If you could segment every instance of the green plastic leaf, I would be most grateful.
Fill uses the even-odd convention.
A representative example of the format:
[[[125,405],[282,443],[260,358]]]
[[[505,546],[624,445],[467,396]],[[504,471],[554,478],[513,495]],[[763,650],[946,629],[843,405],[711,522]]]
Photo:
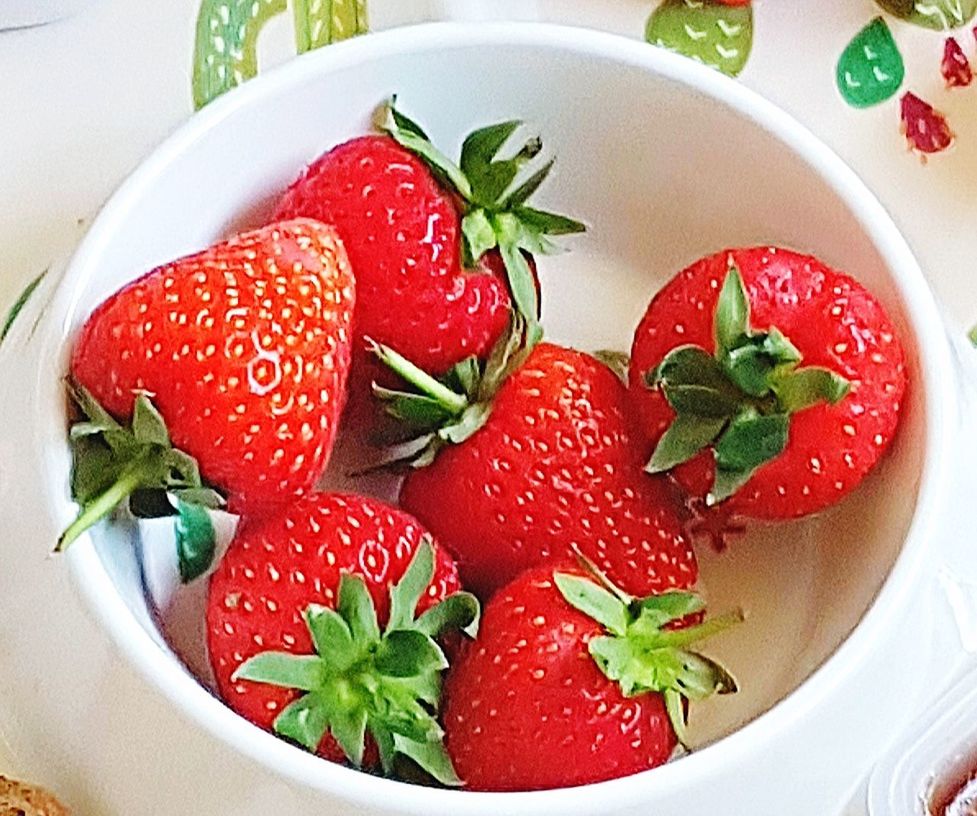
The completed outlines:
[[[3,321],[0,331],[0,345],[5,340],[14,323],[14,322],[45,277],[48,270],[45,270],[30,281],[17,298],[8,311]]]
[[[672,50],[733,76],[738,75],[746,65],[752,45],[753,35],[753,16],[751,5],[734,7],[707,0],[664,0],[651,16],[647,24],[645,36],[649,43]]]
[[[851,389],[851,383],[845,378],[828,369],[817,367],[807,367],[792,372],[774,382],[773,389],[783,410],[789,413],[793,413],[823,402],[835,404],[847,396]]]
[[[390,612],[387,628],[388,632],[408,627],[413,622],[418,602],[432,581],[435,572],[434,557],[434,548],[430,536],[424,536],[419,545],[401,579],[390,590]]]
[[[269,651],[257,654],[240,665],[235,671],[232,679],[235,681],[240,679],[269,684],[281,687],[312,691],[320,687],[324,679],[324,667],[321,659],[314,655],[297,655],[285,652]]]
[[[717,467],[727,470],[744,470],[756,468],[780,454],[786,446],[788,437],[789,418],[786,414],[760,415],[747,413],[735,418],[729,425],[715,446]]]
[[[396,752],[410,759],[442,785],[454,787],[460,786],[464,783],[457,775],[450,758],[442,742],[417,742],[395,734],[393,738],[394,748]]]
[[[554,573],[554,580],[559,591],[570,605],[597,621],[614,634],[621,635],[625,633],[629,621],[626,607],[614,594],[587,578],[565,573]]]
[[[458,592],[446,598],[438,604],[424,612],[417,620],[416,629],[435,639],[448,631],[462,631],[472,638],[476,637],[480,613],[480,607],[477,597],[466,592]]]
[[[337,610],[347,623],[354,639],[363,643],[371,643],[379,640],[380,632],[375,608],[364,581],[360,576],[344,574],[340,581]]]
[[[260,31],[271,18],[285,11],[287,6],[286,0],[202,0],[197,22],[193,64],[193,97],[195,108],[200,109],[222,94],[256,75],[258,69],[257,58],[257,42]]]
[[[426,673],[438,672],[448,667],[448,663],[443,652],[430,636],[414,629],[398,629],[390,632],[384,636],[377,651],[376,660],[377,669],[383,674],[390,677],[412,677]]]
[[[843,52],[837,64],[836,75],[838,88],[844,100],[853,107],[864,108],[879,104],[896,94],[903,82],[905,75],[904,61],[887,23],[882,17],[877,17],[856,35]]]
[[[329,727],[329,713],[331,706],[321,699],[319,695],[307,694],[287,706],[274,721],[273,727],[277,733],[301,745],[310,751],[315,751]]]
[[[179,570],[181,581],[187,583],[203,575],[212,565],[215,557],[217,537],[209,511],[203,507],[177,500],[176,505],[177,516],[174,525]]]
[[[294,6],[296,47],[300,53],[368,32],[366,0],[292,0]]]
[[[961,27],[971,21],[977,13],[977,0],[877,0],[879,7],[907,21],[920,26],[940,31],[946,31]]]
[[[730,256],[728,263],[729,267],[718,299],[714,320],[714,330],[718,357],[726,355],[746,337],[750,336],[750,306],[745,286],[738,268]]]
[[[689,460],[713,443],[724,427],[727,421],[725,417],[712,417],[695,414],[678,414],[672,423],[660,439],[646,468],[649,473],[665,472]]]

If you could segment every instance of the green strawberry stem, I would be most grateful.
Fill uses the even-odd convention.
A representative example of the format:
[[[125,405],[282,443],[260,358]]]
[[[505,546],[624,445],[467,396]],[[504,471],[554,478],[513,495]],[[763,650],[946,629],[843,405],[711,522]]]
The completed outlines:
[[[728,694],[737,691],[736,681],[722,666],[713,660],[686,648],[695,643],[718,634],[743,621],[743,611],[737,610],[686,628],[668,628],[705,608],[701,598],[692,592],[671,591],[636,600],[616,588],[603,574],[589,577],[556,571],[553,577],[558,590],[571,606],[587,615],[603,627],[607,634],[591,638],[588,644],[589,653],[605,676],[617,684],[624,695],[630,697],[651,693],[661,693],[679,743],[687,746],[685,700],[701,700],[713,694]]]
[[[708,507],[725,500],[747,483],[758,468],[780,455],[787,446],[790,415],[821,403],[835,404],[848,395],[852,385],[843,376],[822,367],[799,367],[803,356],[775,326],[761,333],[750,326],[750,304],[739,269],[730,254],[729,269],[717,303],[714,320],[715,354],[696,346],[681,346],[669,352],[656,369],[644,374],[648,388],[660,389],[675,412],[675,419],[659,440],[646,468],[651,473],[667,472],[711,447],[716,465],[715,481],[705,501]]]
[[[146,392],[138,392],[135,397],[131,422],[127,427],[117,422],[86,389],[69,381],[67,390],[85,417],[71,426],[72,470],[71,487],[72,497],[80,506],[78,516],[61,535],[55,547],[55,552],[62,552],[85,531],[127,503],[135,515],[147,517],[177,514],[173,499],[182,504],[214,509],[223,505],[223,498],[215,491],[203,485],[197,463],[191,456],[173,447],[164,421]],[[194,569],[206,568],[199,561]]]
[[[388,346],[379,343],[368,337],[364,339],[368,349],[385,365],[414,387],[437,402],[454,416],[461,414],[469,405],[468,398],[453,391],[428,373]]]
[[[482,364],[474,357],[459,362],[442,378],[435,378],[391,348],[367,338],[367,348],[383,363],[413,387],[416,391],[391,390],[373,383],[373,391],[376,398],[384,403],[386,412],[410,428],[411,437],[387,449],[379,462],[363,472],[369,472],[392,465],[407,463],[416,468],[429,465],[444,445],[463,443],[483,426],[491,413],[494,396],[508,376],[522,365],[538,339],[532,327],[517,312],[511,316],[509,328],[497,341],[486,361]]]
[[[142,485],[146,479],[145,474],[145,463],[137,462],[124,471],[118,480],[112,483],[109,488],[92,501],[86,503],[80,513],[58,539],[54,552],[62,552],[83,533],[113,512],[128,499],[130,495]]]
[[[501,254],[516,312],[526,321],[528,336],[537,340],[543,335],[539,322],[539,302],[534,275],[524,254],[553,254],[559,251],[551,237],[585,232],[585,224],[568,217],[530,207],[527,202],[547,178],[554,164],[554,159],[537,161],[542,151],[542,141],[532,136],[510,155],[500,157],[500,153],[523,123],[517,120],[507,121],[475,130],[465,138],[457,165],[435,147],[421,127],[397,109],[395,97],[378,112],[377,125],[404,147],[419,156],[457,196],[462,205],[462,249],[466,265],[473,269],[486,253],[497,248]]]
[[[444,733],[436,718],[440,700],[442,674],[448,667],[448,660],[435,639],[450,630],[471,633],[479,614],[478,600],[468,593],[455,593],[418,617],[415,610],[434,575],[434,547],[429,537],[425,537],[400,581],[390,591],[390,619],[381,632],[373,602],[362,577],[346,574],[341,578],[336,610],[312,604],[303,613],[317,654],[305,655],[271,651],[263,652],[240,664],[232,679],[264,683],[307,692],[281,711],[273,725],[276,732],[314,752],[328,731],[354,766],[362,765],[366,734],[371,733],[378,747],[384,772],[391,773],[397,754],[408,757],[443,785],[457,786],[461,784],[443,744]]]

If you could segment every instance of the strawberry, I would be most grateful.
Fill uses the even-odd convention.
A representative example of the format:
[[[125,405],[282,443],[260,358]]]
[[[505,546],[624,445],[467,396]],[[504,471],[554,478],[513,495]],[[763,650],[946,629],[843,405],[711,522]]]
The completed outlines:
[[[313,492],[272,516],[244,521],[209,584],[206,616],[208,651],[220,696],[238,713],[261,728],[273,731],[328,759],[390,770],[395,754],[407,755],[442,782],[457,782],[441,743],[442,732],[435,719],[445,656],[434,640],[445,630],[471,627],[479,611],[474,597],[460,592],[455,564],[411,516],[371,498]]]
[[[576,221],[528,207],[525,202],[547,177],[553,161],[533,166],[542,144],[534,138],[508,159],[497,156],[521,123],[512,121],[474,131],[465,141],[458,166],[433,147],[423,130],[391,105],[383,109],[383,135],[362,136],[335,147],[311,164],[280,200],[275,217],[309,216],[337,225],[357,274],[359,296],[355,321],[357,338],[368,336],[398,349],[425,369],[440,375],[467,356],[484,357],[505,329],[513,302],[533,324],[540,309],[530,254],[554,250],[547,236],[583,230]],[[355,367],[366,367],[365,383],[378,376],[365,354]],[[507,275],[500,277],[497,260],[480,266],[481,259],[501,256]]]
[[[694,554],[682,534],[677,506],[665,481],[647,478],[633,449],[626,416],[628,394],[623,382],[605,365],[590,355],[544,342],[528,351],[508,337],[509,347],[496,352],[482,370],[475,366],[454,375],[457,392],[425,375],[389,348],[377,349],[383,359],[423,393],[378,391],[393,414],[416,424],[430,418],[434,428],[394,452],[413,454],[415,467],[406,475],[399,498],[403,507],[418,517],[456,557],[466,585],[485,597],[528,567],[553,559],[571,557],[576,547],[628,590],[641,593],[692,586],[698,574]]]
[[[671,280],[654,298],[635,334],[629,385],[652,456],[647,468],[654,473],[671,470],[693,497],[703,498],[709,506],[725,501],[724,512],[765,519],[793,518],[825,509],[852,491],[879,460],[894,436],[907,380],[904,353],[882,305],[856,281],[809,256],[779,248],[763,247],[720,252],[697,262]]]
[[[87,320],[75,345],[70,366],[74,394],[88,420],[72,428],[75,452],[73,494],[82,507],[79,517],[62,538],[61,547],[135,493],[135,511],[160,502],[146,502],[147,496],[169,490],[185,500],[216,503],[214,492],[201,489],[201,479],[229,494],[237,507],[253,510],[277,504],[313,487],[327,466],[344,400],[350,353],[354,282],[346,254],[333,229],[311,220],[292,220],[236,236],[205,251],[160,266],[107,298]]]
[[[449,672],[445,687],[444,725],[448,750],[459,774],[470,789],[500,791],[551,789],[599,782],[656,767],[669,759],[679,741],[684,742],[686,701],[736,691],[735,681],[718,664],[686,648],[742,619],[739,612],[684,629],[667,629],[668,625],[701,611],[703,604],[695,594],[674,591],[638,600],[611,586],[602,587],[574,566],[554,572],[553,565],[531,569],[498,592],[485,608],[478,639],[466,644]]]

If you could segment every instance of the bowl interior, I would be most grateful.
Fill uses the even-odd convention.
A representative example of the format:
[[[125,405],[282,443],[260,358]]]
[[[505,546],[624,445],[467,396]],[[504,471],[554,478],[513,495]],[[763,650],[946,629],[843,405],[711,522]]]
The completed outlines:
[[[423,41],[420,45],[383,48],[357,44],[306,58],[238,94],[173,138],[105,214],[72,272],[74,305],[67,328],[70,333],[105,296],[154,265],[206,246],[239,227],[257,223],[305,164],[331,146],[368,130],[376,104],[397,92],[403,109],[418,120],[449,154],[456,154],[462,137],[475,126],[514,117],[525,119],[559,158],[553,176],[541,191],[539,204],[578,216],[590,225],[587,235],[565,241],[572,253],[540,259],[545,323],[550,339],[587,349],[628,348],[634,328],[656,288],[700,255],[733,245],[780,244],[816,254],[869,286],[891,311],[917,370],[916,338],[885,260],[850,205],[825,179],[814,161],[801,155],[749,113],[722,100],[723,82],[703,82],[700,70],[663,57],[654,67],[516,37],[509,45]],[[758,526],[721,556],[700,548],[704,589],[714,611],[741,604],[749,615],[747,623],[710,645],[740,679],[740,694],[693,707],[694,740],[706,745],[755,718],[787,696],[844,641],[876,596],[902,545],[914,508],[925,437],[922,389],[911,389],[901,434],[882,466],[852,498],[819,518],[780,526]],[[131,546],[132,530],[103,527],[92,534],[115,590],[160,649],[173,651],[206,680],[202,640],[203,585],[178,589],[168,532],[157,525],[143,529],[141,549]],[[369,489],[389,492],[390,484],[372,483]]]

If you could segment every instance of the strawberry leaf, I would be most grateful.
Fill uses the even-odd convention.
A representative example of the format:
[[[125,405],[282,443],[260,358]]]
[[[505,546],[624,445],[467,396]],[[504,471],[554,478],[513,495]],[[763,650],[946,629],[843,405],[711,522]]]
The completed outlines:
[[[553,581],[567,602],[602,625],[608,634],[591,638],[588,644],[589,653],[603,674],[617,684],[624,696],[631,697],[652,692],[663,695],[677,736],[683,741],[685,720],[683,699],[700,700],[714,693],[724,694],[736,691],[736,684],[730,674],[716,662],[686,648],[692,644],[721,632],[744,619],[739,611],[689,627],[676,629],[664,628],[704,609],[703,602],[692,592],[670,592],[623,604],[618,600],[619,590],[600,586],[585,577],[556,572]],[[603,584],[607,579],[601,575],[600,580]]]
[[[296,689],[306,693],[283,710],[274,723],[275,731],[314,752],[328,730],[354,766],[362,765],[366,733],[373,735],[385,772],[391,772],[397,755],[408,757],[444,784],[460,784],[443,745],[444,734],[435,717],[441,696],[441,675],[449,664],[435,637],[448,631],[471,626],[478,616],[478,603],[473,596],[462,593],[450,596],[416,620],[416,608],[434,576],[434,549],[431,540],[425,537],[403,575],[390,592],[391,614],[383,633],[378,625],[375,606],[362,578],[344,573],[340,582],[337,610],[311,604],[303,613],[317,655],[297,655],[281,652],[263,652],[239,665],[232,678]]]
[[[660,390],[677,415],[660,438],[646,468],[651,473],[667,472],[710,446],[714,451],[716,467],[715,483],[707,497],[708,504],[724,501],[742,487],[759,467],[783,453],[788,441],[790,415],[821,403],[835,404],[850,392],[850,383],[839,374],[820,367],[800,368],[802,354],[776,326],[759,333],[751,328],[748,294],[732,255],[714,314],[715,354],[695,346],[679,346],[668,353],[657,367],[644,375],[648,387]]]
[[[213,564],[216,552],[216,533],[208,510],[202,506],[188,503],[178,499],[176,508],[177,516],[174,525],[179,571],[182,583],[186,584],[203,575]]]
[[[223,501],[218,494],[203,485],[196,460],[172,446],[164,421],[146,393],[137,393],[130,427],[123,427],[103,409],[85,388],[69,383],[67,389],[85,417],[69,430],[73,459],[71,480],[72,496],[80,506],[79,514],[58,540],[56,551],[61,551],[86,530],[125,504],[138,516],[158,516],[169,506],[168,515],[177,513],[177,508],[162,495],[168,492],[181,495],[179,500],[186,504],[198,503],[210,507]],[[132,506],[131,497],[137,493],[136,507]]]
[[[727,421],[725,417],[713,417],[690,413],[686,414],[679,413],[659,441],[645,469],[651,473],[665,472],[691,459],[714,442],[725,427]]]
[[[554,580],[559,591],[570,605],[597,621],[615,635],[624,635],[629,622],[627,608],[615,595],[587,578],[564,573],[554,573]]]

